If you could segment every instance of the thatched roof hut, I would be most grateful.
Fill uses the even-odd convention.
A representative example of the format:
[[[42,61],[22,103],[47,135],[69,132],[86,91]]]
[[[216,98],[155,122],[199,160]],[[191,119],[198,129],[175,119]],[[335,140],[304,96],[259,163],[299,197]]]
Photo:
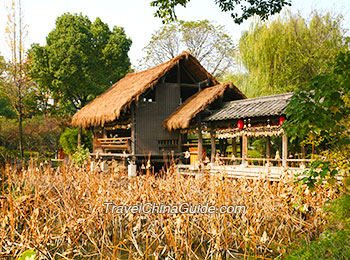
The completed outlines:
[[[113,121],[119,118],[122,112],[126,110],[133,102],[137,102],[141,94],[153,87],[174,67],[176,67],[181,60],[184,67],[199,81],[209,79],[214,86],[220,83],[209,73],[204,69],[197,59],[188,52],[183,52],[183,53],[169,61],[147,70],[135,73],[130,73],[116,83],[105,92],[84,107],[73,116],[72,125],[79,126],[86,128],[92,126],[103,126],[108,122]],[[213,91],[221,93],[220,91]]]
[[[163,123],[163,127],[169,130],[169,131],[181,128],[184,129],[189,127],[191,121],[197,114],[205,109],[213,102],[220,97],[223,97],[225,93],[229,91],[233,92],[237,97],[239,99],[245,99],[246,97],[241,91],[230,82],[228,82],[223,84],[210,87],[203,90],[194,95],[188,99],[175,110]]]

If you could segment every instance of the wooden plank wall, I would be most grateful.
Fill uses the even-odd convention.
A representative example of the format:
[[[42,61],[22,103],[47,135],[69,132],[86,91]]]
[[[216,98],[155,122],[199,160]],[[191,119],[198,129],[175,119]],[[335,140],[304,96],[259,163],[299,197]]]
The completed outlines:
[[[180,88],[179,84],[173,83],[159,83],[155,88],[156,93],[155,96],[155,102],[144,102],[140,100],[136,108],[136,132],[135,130],[136,138],[136,154],[144,154],[148,155],[150,151],[154,155],[163,155],[159,148],[158,140],[166,140],[175,139],[179,140],[179,132],[177,131],[170,132],[162,128],[162,122],[179,106],[180,100]],[[179,152],[179,146],[173,150],[175,152]]]

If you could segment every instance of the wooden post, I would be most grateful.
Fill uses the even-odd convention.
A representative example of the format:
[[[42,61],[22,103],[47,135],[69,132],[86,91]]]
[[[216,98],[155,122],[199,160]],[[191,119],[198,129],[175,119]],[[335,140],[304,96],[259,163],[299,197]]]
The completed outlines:
[[[95,153],[96,147],[96,139],[97,137],[95,133],[95,128],[93,127],[92,126],[91,130],[93,142],[93,153]]]
[[[201,127],[201,119],[199,115],[197,116],[198,130],[198,161],[201,162],[202,162],[203,152],[203,141]]]
[[[285,133],[282,137],[282,164],[283,166],[287,166],[288,152],[288,141],[287,136]]]
[[[105,128],[103,126],[102,132],[103,130],[103,138],[107,138],[107,133]]]
[[[181,74],[180,61],[178,61],[177,64],[177,82],[180,86],[181,82]]]
[[[267,136],[266,139],[266,158],[270,159],[269,158],[271,157],[271,147],[270,136]]]
[[[216,144],[215,135],[213,127],[213,124],[210,125],[210,129],[211,145],[211,162],[213,163],[215,162],[216,150]]]
[[[132,125],[131,134],[131,138],[132,144],[131,142],[132,152],[132,158],[133,162],[136,162],[136,121],[135,108],[135,104],[132,104],[131,107],[131,117]]]
[[[245,164],[247,158],[248,150],[248,140],[246,135],[243,135],[242,138],[242,165],[246,165]]]
[[[301,147],[301,156],[304,161],[301,162],[301,165],[304,166],[306,165],[305,160],[306,156],[305,147],[303,144]]]
[[[181,160],[182,156],[182,135],[180,130],[179,129],[178,142],[178,153],[180,154],[178,163],[181,164],[182,164],[182,158]]]
[[[236,137],[232,138],[232,153],[236,158],[237,156],[237,147],[236,138],[234,138]]]
[[[242,159],[243,157],[243,138],[241,137],[239,138],[240,150],[240,155]]]

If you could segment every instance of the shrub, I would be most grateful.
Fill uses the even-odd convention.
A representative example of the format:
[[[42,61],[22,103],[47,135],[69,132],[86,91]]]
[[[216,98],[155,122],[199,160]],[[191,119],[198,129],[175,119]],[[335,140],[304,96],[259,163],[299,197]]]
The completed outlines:
[[[59,140],[64,152],[67,154],[71,155],[75,153],[77,149],[78,145],[77,144],[77,140],[79,129],[77,128],[71,128],[67,127],[60,137],[60,139]],[[91,150],[92,150],[92,136],[90,132],[82,131],[82,144],[87,148]]]
[[[82,167],[89,159],[90,155],[89,150],[88,148],[84,148],[84,146],[80,146],[80,148],[79,146],[73,155],[72,154],[72,159],[74,163],[75,164],[80,167]]]

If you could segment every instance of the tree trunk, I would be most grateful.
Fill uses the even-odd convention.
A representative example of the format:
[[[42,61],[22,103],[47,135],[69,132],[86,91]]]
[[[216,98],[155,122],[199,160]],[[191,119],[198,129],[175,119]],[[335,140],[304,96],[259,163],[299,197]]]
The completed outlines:
[[[81,147],[82,131],[82,127],[79,127],[78,135],[77,140],[78,147]]]
[[[23,149],[23,135],[22,118],[22,110],[20,107],[19,112],[19,146],[20,156],[20,160],[23,161],[23,154],[24,156]]]

